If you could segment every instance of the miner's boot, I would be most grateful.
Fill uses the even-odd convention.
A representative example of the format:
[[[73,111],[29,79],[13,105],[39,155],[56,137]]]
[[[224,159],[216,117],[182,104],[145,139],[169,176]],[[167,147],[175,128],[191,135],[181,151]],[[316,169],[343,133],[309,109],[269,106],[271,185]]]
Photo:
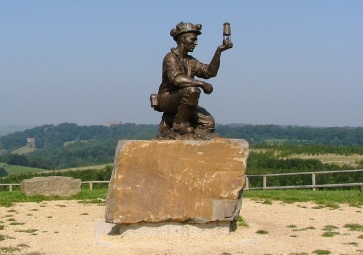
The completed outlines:
[[[159,125],[159,130],[161,134],[165,134],[170,130],[172,126],[174,121],[174,117],[173,115],[169,115],[164,113],[162,117],[162,119]]]
[[[194,128],[190,126],[190,122],[189,122],[192,112],[192,110],[196,107],[182,104],[178,106],[178,110],[174,120],[173,126],[174,130],[175,131],[182,135],[189,133],[194,133]]]

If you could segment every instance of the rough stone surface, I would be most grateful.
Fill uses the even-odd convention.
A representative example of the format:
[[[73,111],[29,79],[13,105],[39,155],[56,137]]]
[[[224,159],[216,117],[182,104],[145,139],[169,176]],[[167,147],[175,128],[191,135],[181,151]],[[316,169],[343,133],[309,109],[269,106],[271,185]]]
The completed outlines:
[[[178,132],[174,132],[172,129],[167,132],[163,134],[158,134],[155,138],[155,140],[210,140],[222,137],[219,134],[215,133],[211,133],[206,130],[200,129],[195,129],[194,133],[189,133],[182,135],[181,136]]]
[[[124,140],[119,142],[116,152],[113,172],[111,178],[106,207],[106,222],[126,224],[142,222],[178,222],[201,223],[220,221],[230,222],[235,220],[239,213],[242,200],[241,196],[244,184],[246,164],[248,153],[248,143],[244,140],[218,138],[209,141],[181,140],[130,141]]]
[[[81,189],[81,179],[75,179],[70,177],[56,176],[51,176],[49,177],[35,177],[31,179],[27,179],[23,180],[20,184],[20,188],[21,192],[28,196],[40,195],[49,196],[62,196],[66,197],[74,195],[80,193]]]

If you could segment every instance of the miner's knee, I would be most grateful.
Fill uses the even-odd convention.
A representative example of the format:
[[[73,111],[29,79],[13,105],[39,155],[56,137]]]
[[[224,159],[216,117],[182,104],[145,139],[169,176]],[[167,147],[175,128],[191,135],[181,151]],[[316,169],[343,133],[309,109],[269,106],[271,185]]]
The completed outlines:
[[[183,104],[193,106],[197,106],[201,92],[201,91],[199,88],[195,87],[185,87],[187,88],[183,88],[183,96],[181,100],[181,104]]]

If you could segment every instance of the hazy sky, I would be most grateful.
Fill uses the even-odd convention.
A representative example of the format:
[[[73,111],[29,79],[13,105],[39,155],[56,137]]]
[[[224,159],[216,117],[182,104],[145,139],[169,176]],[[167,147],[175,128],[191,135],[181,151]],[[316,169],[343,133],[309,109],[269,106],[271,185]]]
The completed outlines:
[[[234,48],[223,53],[218,77],[208,80],[214,87],[214,92],[210,95],[201,94],[200,104],[210,111],[218,123],[272,124],[322,126],[363,126],[363,1],[341,0],[312,0],[290,1],[264,0],[232,1],[137,1],[96,1],[88,0],[36,1],[0,0],[0,125],[77,123],[81,125],[102,124],[110,120],[138,123],[159,123],[162,114],[150,109],[149,94],[157,92],[161,79],[161,66],[163,57],[175,44],[168,32],[180,21],[204,24],[199,42],[192,55],[204,63],[209,63],[217,46],[221,43],[223,23],[227,21],[231,23]]]

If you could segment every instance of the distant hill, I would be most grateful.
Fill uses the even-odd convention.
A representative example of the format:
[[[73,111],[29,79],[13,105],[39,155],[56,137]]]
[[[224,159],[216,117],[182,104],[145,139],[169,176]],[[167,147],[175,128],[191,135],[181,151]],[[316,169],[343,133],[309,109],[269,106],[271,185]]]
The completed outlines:
[[[0,137],[0,148],[9,152],[15,150],[28,144],[29,140],[28,138],[32,139],[31,141],[37,149],[46,148],[52,148],[63,147],[66,142],[100,139],[149,139],[154,138],[158,131],[156,125],[148,125],[128,123],[124,124],[107,126],[98,125],[86,126],[79,126],[74,123],[63,123],[58,125],[54,125],[50,124],[19,131]]]
[[[92,126],[79,126],[73,123],[63,123],[58,125],[46,125],[16,132],[0,137],[0,162],[4,162],[10,165],[19,165],[47,169],[56,169],[83,166],[98,164],[106,164],[112,162],[118,140],[125,139],[132,139],[136,140],[143,139],[151,139],[155,137],[158,132],[158,125],[149,125],[128,123],[124,124],[107,126],[96,125]]]
[[[26,166],[47,169],[55,169],[102,164],[107,164],[113,161],[116,145],[118,140],[125,139],[131,140],[150,139],[154,138],[158,133],[158,125],[128,123],[124,124],[108,126],[95,125],[93,126],[79,126],[73,123],[63,123],[58,125],[45,125],[11,133],[4,136],[0,137],[0,162],[4,162],[8,164]],[[226,138],[246,139],[252,146],[260,144],[305,144],[358,146],[363,145],[363,127],[358,127],[354,128],[348,127],[329,127],[325,128],[315,127],[288,126],[270,125],[256,125],[242,124],[222,125],[220,124],[216,126],[216,132]]]
[[[34,147],[38,149],[47,148],[55,148],[64,147],[64,145],[80,141],[85,141],[101,139],[113,139],[117,140],[122,139],[153,139],[158,133],[158,125],[148,124],[138,124],[130,123],[108,126],[97,125],[85,126],[79,126],[74,123],[64,123],[57,125],[49,124],[10,133],[0,137],[0,149],[10,152],[25,146]],[[263,125],[255,125],[234,123],[225,125],[217,124],[216,128],[216,132],[222,136],[228,138],[247,139],[251,144],[272,143],[300,143],[346,145],[363,145],[363,127],[319,127],[297,126]],[[12,127],[8,127],[8,132]]]
[[[0,137],[17,131],[23,131],[27,129],[35,127],[37,125],[10,125],[6,126],[0,126]]]

